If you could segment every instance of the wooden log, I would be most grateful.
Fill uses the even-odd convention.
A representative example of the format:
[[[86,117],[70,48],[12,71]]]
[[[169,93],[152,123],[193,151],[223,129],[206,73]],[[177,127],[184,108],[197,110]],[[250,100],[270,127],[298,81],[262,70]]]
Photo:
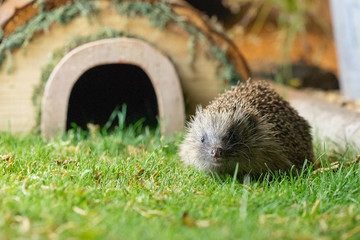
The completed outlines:
[[[186,106],[187,113],[193,113],[197,104],[205,105],[229,84],[220,80],[216,73],[219,62],[216,58],[212,57],[210,49],[211,44],[220,48],[228,46],[227,57],[233,61],[237,71],[242,74],[244,79],[250,75],[246,63],[237,48],[225,37],[210,27],[200,13],[190,14],[193,10],[182,5],[172,4],[172,9],[182,9],[183,15],[179,14],[183,20],[203,33],[209,41],[199,41],[194,49],[194,62],[189,65],[189,61],[192,57],[189,48],[189,42],[192,37],[184,28],[170,22],[162,29],[155,27],[146,16],[138,16],[134,18],[130,18],[117,13],[111,2],[107,1],[99,1],[99,12],[93,17],[91,22],[86,18],[78,16],[68,24],[60,25],[52,24],[46,33],[40,32],[35,35],[27,45],[26,51],[19,49],[12,49],[12,60],[13,70],[9,75],[4,66],[0,69],[0,123],[0,130],[8,130],[10,125],[12,131],[29,131],[36,126],[36,111],[31,101],[34,88],[39,84],[43,69],[50,60],[53,53],[61,49],[75,37],[80,38],[95,35],[104,28],[119,31],[143,40],[161,52],[172,61],[179,79]],[[3,65],[8,63],[8,58]],[[12,22],[11,18],[8,23]]]
[[[195,26],[211,40],[209,41],[214,41],[218,45],[227,49],[227,56],[234,63],[237,70],[240,74],[244,81],[251,77],[251,72],[247,64],[245,59],[238,48],[236,46],[226,35],[219,32],[209,25],[208,18],[199,11],[186,2],[181,0],[177,0],[170,4],[172,11],[182,17],[187,21]],[[17,0],[15,1],[7,1],[5,5],[0,7],[0,15],[3,15],[0,19],[0,26],[3,30],[5,35],[8,35],[15,31],[18,27],[24,24],[32,18],[37,15],[39,10],[36,6],[32,5],[36,0]],[[45,0],[45,5],[48,10],[52,9],[73,1],[74,0]],[[152,3],[157,1],[151,0],[146,1]]]
[[[310,93],[274,84],[273,85],[280,94],[289,101],[292,106],[308,121],[312,127],[313,136],[320,138],[325,148],[342,152],[346,150],[347,144],[351,144],[360,150],[360,114],[356,112],[330,103]]]

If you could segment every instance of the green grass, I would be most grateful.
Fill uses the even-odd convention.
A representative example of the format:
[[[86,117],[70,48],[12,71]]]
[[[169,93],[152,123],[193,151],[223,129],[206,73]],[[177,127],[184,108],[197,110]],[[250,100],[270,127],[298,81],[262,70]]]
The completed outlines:
[[[0,239],[135,239],[343,239],[360,239],[360,204],[360,168],[356,165],[341,168],[336,172],[329,171],[319,175],[305,174],[295,179],[281,175],[271,182],[268,178],[245,185],[229,177],[222,179],[182,166],[177,153],[177,148],[181,139],[180,135],[173,138],[161,138],[158,131],[143,130],[140,125],[119,129],[110,134],[98,132],[85,136],[80,130],[74,130],[63,136],[47,142],[35,135],[18,136],[0,132],[0,155],[11,155],[8,159],[0,159]],[[353,150],[337,156],[339,161],[352,161],[355,157]],[[328,157],[317,147],[317,154],[325,163]]]

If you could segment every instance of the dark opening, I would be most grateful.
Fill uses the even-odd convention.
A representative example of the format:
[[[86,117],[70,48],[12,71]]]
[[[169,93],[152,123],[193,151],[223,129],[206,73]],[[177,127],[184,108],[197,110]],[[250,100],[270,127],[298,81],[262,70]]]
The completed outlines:
[[[134,65],[126,64],[109,64],[95,67],[90,69],[83,74],[74,85],[70,95],[67,118],[67,130],[71,128],[73,123],[83,129],[87,129],[87,124],[91,123],[103,126],[108,122],[110,116],[117,107],[121,111],[123,103],[127,105],[126,124],[134,123],[142,118],[146,119],[144,124],[153,127],[157,125],[158,106],[154,89],[148,76],[141,68]],[[112,126],[117,125],[119,119],[115,119]]]

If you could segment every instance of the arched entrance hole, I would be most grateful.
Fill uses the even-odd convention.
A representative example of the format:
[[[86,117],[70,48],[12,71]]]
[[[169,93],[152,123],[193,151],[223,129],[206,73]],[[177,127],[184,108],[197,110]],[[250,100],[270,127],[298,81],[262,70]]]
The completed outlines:
[[[72,121],[81,126],[87,122],[92,120],[101,124],[108,119],[108,115],[113,111],[116,105],[128,101],[129,109],[129,121],[134,120],[140,116],[148,118],[149,124],[155,121],[155,116],[159,115],[161,132],[165,135],[169,135],[176,131],[183,130],[185,120],[184,103],[180,82],[174,67],[169,59],[156,49],[144,41],[126,38],[116,38],[114,39],[106,39],[88,43],[78,47],[67,53],[54,69],[46,85],[42,102],[41,121],[41,129],[43,137],[50,138],[64,132]],[[100,105],[90,111],[85,108]],[[101,111],[106,113],[96,115]],[[156,97],[152,96],[155,90]],[[106,92],[112,90],[111,94]],[[100,94],[100,90],[104,92]]]
[[[128,64],[107,64],[94,67],[82,74],[72,88],[69,100],[67,116],[67,130],[72,127],[74,122],[79,127],[86,129],[88,123],[96,124],[103,126],[109,121],[109,117],[115,109],[121,110],[124,103],[127,106],[126,117],[126,124],[134,123],[144,117],[144,124],[154,128],[157,125],[158,105],[155,91],[147,74],[139,66]],[[114,126],[119,122],[116,118],[111,125]]]

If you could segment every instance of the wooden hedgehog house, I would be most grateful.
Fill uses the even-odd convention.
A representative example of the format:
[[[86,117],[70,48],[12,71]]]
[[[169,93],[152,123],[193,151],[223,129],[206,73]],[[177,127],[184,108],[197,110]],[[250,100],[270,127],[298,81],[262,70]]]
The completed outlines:
[[[129,120],[144,117],[156,122],[159,117],[162,133],[166,135],[183,129],[186,113],[193,113],[197,104],[206,104],[225,87],[242,79],[247,79],[250,75],[246,62],[234,44],[215,28],[205,16],[185,2],[179,1],[81,1],[57,0],[53,1],[7,0],[0,7],[0,87],[0,130],[10,130],[14,132],[26,132],[40,128],[44,137],[52,137],[67,130],[72,122],[84,127],[89,122],[104,124],[117,106],[127,103],[127,116]]]

